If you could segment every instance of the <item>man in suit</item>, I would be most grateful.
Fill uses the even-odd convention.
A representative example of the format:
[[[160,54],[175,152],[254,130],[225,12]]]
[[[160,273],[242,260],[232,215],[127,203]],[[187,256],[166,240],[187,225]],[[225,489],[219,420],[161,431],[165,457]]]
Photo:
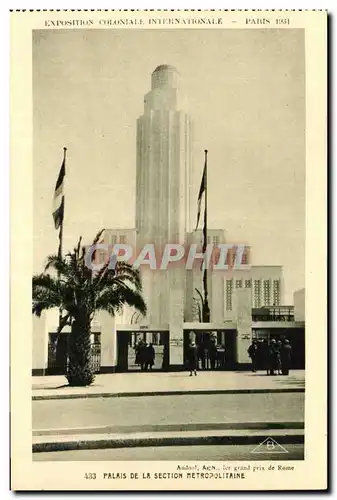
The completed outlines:
[[[289,375],[289,372],[291,357],[292,348],[289,343],[289,340],[285,339],[281,347],[280,352],[281,363],[282,375]]]
[[[194,341],[192,341],[189,346],[188,348],[187,357],[188,364],[190,372],[190,376],[194,375],[193,374],[193,372],[195,376],[197,375],[198,355],[198,350],[196,345]]]

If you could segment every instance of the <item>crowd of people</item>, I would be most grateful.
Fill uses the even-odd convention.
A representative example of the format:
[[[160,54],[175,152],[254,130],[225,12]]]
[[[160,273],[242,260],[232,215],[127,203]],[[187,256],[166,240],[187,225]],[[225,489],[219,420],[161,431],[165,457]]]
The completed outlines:
[[[248,354],[251,360],[252,366],[252,371],[255,372],[259,370],[266,370],[267,375],[289,375],[290,364],[291,360],[291,353],[292,349],[288,339],[279,340],[271,339],[270,343],[265,339],[263,340],[254,340],[248,349]]]
[[[225,345],[218,345],[215,338],[211,338],[206,342],[200,342],[198,346],[198,359],[203,370],[208,369],[214,370],[218,368],[219,369],[223,369],[225,366]]]
[[[267,375],[289,375],[289,369],[290,369],[292,348],[288,339],[277,340],[271,339],[270,343],[266,339],[262,340],[254,340],[248,349],[248,354],[251,359],[253,373],[259,370],[266,370]],[[217,345],[215,338],[210,338],[207,343],[200,342],[198,345],[193,340],[189,345],[187,351],[186,360],[188,368],[190,372],[190,376],[195,375],[200,368],[204,370],[208,368],[212,369],[225,369],[225,345]]]
[[[155,362],[155,350],[152,343],[149,344],[141,339],[135,346],[135,364],[141,367],[141,371],[152,370]]]
[[[267,375],[289,375],[292,349],[288,339],[277,340],[271,339],[270,343],[266,339],[262,340],[253,340],[248,349],[248,354],[251,360],[252,371],[266,370]],[[225,345],[217,345],[215,338],[211,338],[205,343],[201,342],[197,345],[195,341],[190,342],[186,355],[186,361],[191,376],[196,373],[200,368],[204,370],[209,369],[213,370],[225,368]],[[141,339],[135,346],[135,364],[140,366],[141,371],[152,370],[155,363],[155,350],[152,343],[148,343]]]
[[[205,342],[201,341],[198,345],[193,340],[190,344],[187,350],[186,358],[186,362],[190,369],[190,375],[194,374],[196,375],[198,369],[206,370],[225,369],[225,346],[217,343],[215,338],[210,338]]]

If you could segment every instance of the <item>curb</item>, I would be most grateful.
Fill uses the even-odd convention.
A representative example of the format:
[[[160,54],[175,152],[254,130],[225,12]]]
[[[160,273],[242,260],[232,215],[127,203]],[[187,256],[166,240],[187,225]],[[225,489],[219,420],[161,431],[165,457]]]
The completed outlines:
[[[177,435],[167,436],[147,437],[137,436],[133,437],[109,436],[97,439],[88,439],[84,438],[75,440],[63,441],[54,441],[33,443],[32,450],[33,453],[46,452],[101,449],[122,448],[147,447],[172,446],[213,445],[223,446],[224,445],[258,445],[268,438],[273,438],[279,445],[300,444],[304,444],[304,434],[299,432],[295,434],[286,434],[280,435],[272,432],[255,435],[220,435],[212,434],[204,436],[181,436]]]
[[[223,431],[228,430],[232,431],[241,430],[253,430],[268,431],[294,429],[300,430],[304,429],[304,421],[293,421],[291,422],[245,422],[203,423],[173,424],[127,425],[110,425],[91,427],[87,427],[48,429],[33,429],[33,436],[54,436],[58,435],[67,436],[67,435],[74,436],[93,434],[124,434],[131,435],[136,433],[163,432],[208,431]]]
[[[278,393],[304,393],[306,388],[276,388],[274,389],[236,389],[214,390],[170,391],[157,391],[131,392],[109,393],[104,392],[100,393],[66,394],[53,394],[32,396],[32,401],[68,399],[100,398],[138,397],[149,396],[156,396],[199,395],[234,394],[255,394]]]

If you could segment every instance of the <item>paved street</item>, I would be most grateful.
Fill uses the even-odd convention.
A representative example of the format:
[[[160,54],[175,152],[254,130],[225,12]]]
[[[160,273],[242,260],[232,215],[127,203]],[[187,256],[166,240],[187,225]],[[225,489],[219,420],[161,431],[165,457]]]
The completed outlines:
[[[200,460],[206,461],[219,460],[223,461],[230,460],[275,460],[279,461],[288,460],[304,460],[304,444],[283,445],[289,453],[265,453],[257,454],[251,453],[255,446],[183,446],[132,448],[95,450],[67,451],[44,453],[36,453],[32,456],[34,461],[108,461],[118,460],[120,461],[135,460],[169,460],[180,461],[191,460],[195,461]]]
[[[117,398],[96,398],[68,399],[33,401],[33,429],[53,429],[123,425],[127,426],[142,425],[241,422],[304,422],[304,393],[266,393],[264,394],[223,394],[201,395],[152,396]]]

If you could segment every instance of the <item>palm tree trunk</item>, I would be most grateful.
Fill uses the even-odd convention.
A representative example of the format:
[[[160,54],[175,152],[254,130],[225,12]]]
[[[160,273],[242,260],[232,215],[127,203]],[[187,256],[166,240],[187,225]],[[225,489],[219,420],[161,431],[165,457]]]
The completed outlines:
[[[94,380],[94,376],[91,358],[91,344],[90,340],[91,328],[90,320],[87,314],[82,312],[75,319],[72,324],[71,333],[69,337],[68,352],[68,357],[69,361],[66,375],[69,385],[74,386],[86,386],[91,384]]]

